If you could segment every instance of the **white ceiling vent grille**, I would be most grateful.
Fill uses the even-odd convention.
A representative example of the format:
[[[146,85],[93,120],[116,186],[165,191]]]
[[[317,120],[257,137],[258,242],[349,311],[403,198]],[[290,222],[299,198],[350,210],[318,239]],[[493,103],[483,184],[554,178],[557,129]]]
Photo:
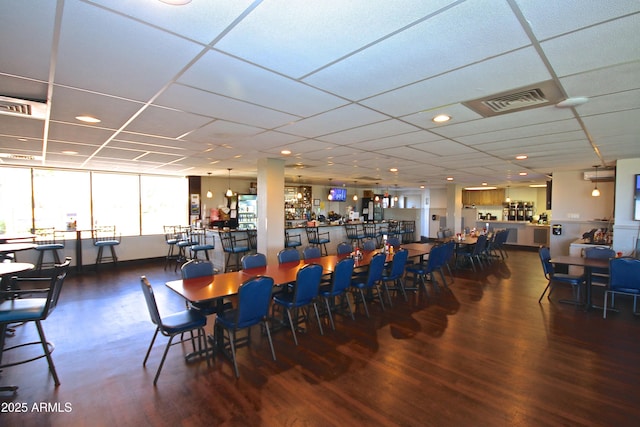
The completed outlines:
[[[46,118],[47,106],[46,102],[40,102],[14,98],[2,96],[0,96],[0,114],[33,118],[43,120]]]
[[[508,92],[501,93],[484,98],[474,100],[463,103],[466,106],[484,117],[489,117],[549,105],[554,105],[561,101],[564,97],[562,93],[552,80],[534,85]]]

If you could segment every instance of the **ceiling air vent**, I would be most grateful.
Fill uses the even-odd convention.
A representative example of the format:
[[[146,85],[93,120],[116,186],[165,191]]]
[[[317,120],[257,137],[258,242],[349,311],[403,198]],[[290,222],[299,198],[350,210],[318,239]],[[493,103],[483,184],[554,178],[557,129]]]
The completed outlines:
[[[561,101],[564,97],[561,91],[553,81],[548,81],[515,90],[494,95],[484,98],[474,100],[463,103],[466,106],[484,117],[489,117],[534,108],[550,105],[554,105]]]
[[[0,114],[32,118],[43,120],[46,118],[47,104],[43,102],[0,96]]]

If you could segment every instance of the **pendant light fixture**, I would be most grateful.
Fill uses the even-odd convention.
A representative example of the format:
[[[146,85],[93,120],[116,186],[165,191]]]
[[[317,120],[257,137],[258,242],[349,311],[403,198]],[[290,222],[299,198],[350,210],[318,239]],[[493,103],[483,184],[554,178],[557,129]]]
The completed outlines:
[[[302,192],[300,191],[298,191],[297,195],[297,199],[301,200],[303,197]],[[300,181],[301,175],[296,176],[298,177],[298,186],[300,186]]]
[[[353,201],[357,201],[358,200],[357,189],[356,184],[357,186],[357,181],[354,181],[354,190]]]
[[[374,199],[377,203],[380,199],[380,198],[378,194],[377,195],[378,189],[378,184],[380,183],[376,183],[376,193]]]
[[[228,168],[228,188],[225,194],[227,198],[228,197],[232,197],[233,195],[233,191],[231,190],[230,183],[230,173],[232,169],[233,168]]]
[[[208,198],[212,198],[213,196],[212,191],[210,189],[210,178],[208,184],[209,189],[206,194],[207,199]],[[209,179],[211,176],[211,172],[208,172]]]
[[[510,203],[511,202],[511,198],[509,196],[509,186],[507,186],[506,191],[506,197],[505,201],[506,203]]]
[[[398,202],[398,184],[395,184],[395,192],[394,199],[393,197],[394,202]]]
[[[332,178],[329,178],[329,190],[327,198],[330,202],[331,201],[333,200],[333,196],[332,192],[331,185]]]
[[[597,186],[598,179],[597,174],[598,169],[599,165],[594,165],[595,171],[595,186],[591,193],[592,197],[598,197],[601,195],[600,191]]]

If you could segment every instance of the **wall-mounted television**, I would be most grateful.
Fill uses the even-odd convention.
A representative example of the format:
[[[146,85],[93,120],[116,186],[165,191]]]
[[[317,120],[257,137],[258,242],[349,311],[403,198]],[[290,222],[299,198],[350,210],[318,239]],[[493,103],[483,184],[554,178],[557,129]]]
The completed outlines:
[[[347,192],[346,188],[331,188],[329,193],[331,196],[331,200],[334,201],[346,201],[347,193]]]
[[[636,174],[635,177],[635,181],[634,190],[635,188],[634,197],[634,220],[636,220],[640,221],[640,174]]]

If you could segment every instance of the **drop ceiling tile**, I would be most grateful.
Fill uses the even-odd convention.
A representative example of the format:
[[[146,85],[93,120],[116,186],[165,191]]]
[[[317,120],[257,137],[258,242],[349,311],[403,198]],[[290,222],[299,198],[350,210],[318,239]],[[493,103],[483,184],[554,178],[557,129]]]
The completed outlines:
[[[50,62],[50,51],[52,44],[56,6],[56,2],[21,1],[12,3],[10,7],[4,3],[0,15],[0,26],[4,34],[13,35],[9,37],[0,37],[0,52],[2,52],[2,60],[0,64],[0,73],[18,75],[41,80],[46,82],[49,76]]]
[[[320,139],[338,144],[351,144],[363,141],[381,138],[391,136],[402,138],[402,135],[417,131],[416,127],[397,120],[391,119],[387,120],[327,135],[322,136]]]
[[[58,122],[51,122],[48,137],[53,140],[84,143],[95,145],[100,145],[107,141],[114,133],[114,129],[106,129],[95,125],[73,124]]]
[[[602,24],[544,42],[541,46],[551,65],[560,77],[627,62],[640,60],[640,43],[631,43],[627,41],[636,39],[638,30],[640,26],[640,13],[611,22]]]
[[[186,112],[150,105],[145,109],[130,123],[126,126],[125,130],[132,133],[140,133],[161,136],[167,138],[177,138],[185,134],[200,128],[213,120],[209,117],[187,113]]]
[[[335,93],[339,93],[353,100],[363,99],[465,66],[531,44],[506,2],[495,2],[489,9],[484,1],[467,1],[440,13],[420,23],[313,74],[305,79],[308,83]],[[424,43],[415,43],[419,39]]]
[[[401,117],[401,120],[411,123],[423,129],[428,129],[432,130],[436,133],[441,134],[440,129],[448,127],[452,125],[478,120],[482,118],[482,116],[461,104],[451,104],[433,108],[428,111],[422,111]],[[441,114],[447,115],[451,117],[451,121],[444,123],[436,123],[432,121],[434,117]]]
[[[12,139],[22,138],[42,140],[45,122],[41,120],[35,120],[31,118],[0,114],[0,136]]]
[[[561,120],[557,121],[524,126],[516,128],[502,130],[473,135],[457,137],[456,140],[467,145],[473,146],[479,144],[504,140],[511,140],[519,138],[532,137],[542,135],[575,131],[580,129],[579,123],[574,120]]]
[[[189,141],[219,143],[233,142],[238,140],[256,135],[265,131],[260,128],[222,120],[216,120],[201,127],[194,129],[182,138]]]
[[[636,61],[615,66],[598,69],[583,73],[568,76],[560,79],[562,85],[568,93],[570,97],[577,97],[582,96],[591,97],[633,90],[640,88],[640,61]],[[581,111],[586,105],[579,106]]]
[[[278,130],[284,132],[295,135],[311,138],[318,137],[345,130],[375,123],[388,119],[388,117],[364,107],[355,104],[351,104],[310,118],[304,119],[298,121],[279,128]]]
[[[285,0],[273,0],[261,4],[217,44],[217,48],[264,67],[297,78],[375,41],[423,17],[452,2],[448,0],[441,0],[426,2],[419,0],[406,0],[391,2],[384,0],[354,0],[346,4],[340,0],[293,2]]]
[[[297,117],[244,102],[188,87],[174,84],[169,87],[165,92],[154,101],[155,104],[213,118],[221,119],[267,129],[278,127],[298,119]]]
[[[275,110],[307,117],[347,104],[347,101],[299,82],[216,51],[209,51],[184,73],[178,81],[181,83],[232,98],[248,102]]]
[[[142,2],[126,0],[91,0],[95,3],[133,17],[153,25],[184,36],[205,44],[209,44],[217,37],[239,16],[250,6],[253,0],[235,0],[231,2],[224,0],[207,0],[206,2],[194,1],[186,5],[178,7],[166,4],[158,1],[148,2]]]
[[[196,55],[202,50],[201,46],[176,36],[100,8],[75,0],[69,0],[65,5],[56,70],[56,81],[61,84],[142,101],[146,101],[157,93]]]
[[[441,139],[440,137],[429,132],[425,131],[415,131],[412,132],[364,141],[350,144],[349,145],[359,150],[369,150],[371,151],[401,146],[408,146],[413,144],[431,141]]]
[[[365,100],[360,103],[369,106],[374,109],[393,116],[403,116],[426,110],[430,110],[439,106],[457,103],[490,95],[514,88],[518,88],[538,82],[549,80],[550,76],[544,65],[533,48],[525,48],[478,63]]]
[[[540,2],[529,0],[515,0],[538,40],[542,40],[569,32],[631,13],[640,11],[640,3],[635,0],[619,0],[607,3],[605,8],[600,1],[567,0],[545,3],[544,7],[540,7]],[[581,12],[576,13],[577,9]]]

